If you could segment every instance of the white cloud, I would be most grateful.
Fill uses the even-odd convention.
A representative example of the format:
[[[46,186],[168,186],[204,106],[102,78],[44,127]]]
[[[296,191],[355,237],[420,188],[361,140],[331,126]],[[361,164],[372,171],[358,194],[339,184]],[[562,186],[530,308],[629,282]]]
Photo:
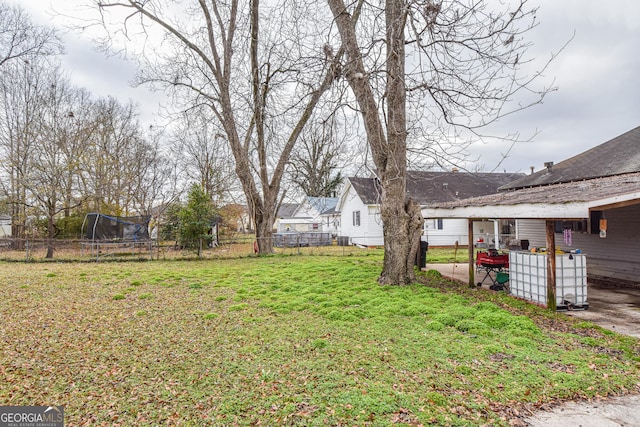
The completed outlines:
[[[640,38],[640,3],[635,0],[617,0],[613,3],[599,0],[541,0],[537,18],[540,23],[531,35],[534,46],[531,51],[537,59],[544,60],[557,51],[575,34],[575,38],[549,68],[545,74],[546,81],[554,80],[560,90],[549,95],[542,104],[502,121],[498,127],[506,132],[519,132],[526,137],[538,132],[534,142],[516,145],[499,169],[527,171],[531,164],[540,169],[545,161],[561,161],[640,125],[638,110],[640,87],[637,83],[637,71],[640,67],[640,58],[637,54]],[[124,101],[131,99],[141,104],[144,118],[155,112],[158,100],[165,99],[161,94],[153,94],[143,88],[132,89],[129,84],[136,72],[133,64],[95,52],[91,40],[85,35],[67,34],[67,55],[64,61],[75,82],[100,96],[113,95]],[[480,144],[472,150],[486,169],[492,169],[509,147],[504,144]],[[64,16],[50,16],[43,10],[43,0],[22,0],[18,3],[29,12],[37,22],[63,25]],[[83,0],[49,0],[49,7],[70,14],[78,14]],[[474,170],[474,164],[466,166]]]
[[[600,144],[640,125],[638,113],[639,86],[636,82],[640,59],[636,53],[640,40],[640,2],[628,1],[605,2],[594,0],[541,0],[537,18],[541,23],[531,35],[535,44],[533,51],[538,59],[547,57],[551,52],[555,52],[575,33],[575,37],[544,74],[554,78],[559,91],[549,94],[544,103],[522,113],[511,116],[500,124],[501,129],[520,132],[525,136],[533,134],[535,130],[540,131],[533,143],[522,143],[513,148],[508,159],[500,166],[499,170],[528,172],[528,166],[535,165],[538,171],[546,161],[559,162]],[[475,147],[474,152],[482,155],[481,160],[489,169],[497,162],[505,148],[504,144],[496,144],[496,150],[487,145]]]
[[[91,34],[90,30],[82,32],[67,31],[63,33],[65,44],[66,53],[61,59],[62,64],[76,86],[85,88],[98,97],[114,97],[124,104],[130,100],[140,105],[139,111],[141,120],[147,123],[152,123],[160,102],[167,102],[163,94],[152,92],[144,87],[135,87],[131,86],[136,74],[136,66],[133,62],[124,60],[115,56],[110,56],[98,51]],[[34,23],[42,25],[53,25],[61,29],[71,24],[77,26],[77,20],[72,19],[87,13],[83,0],[52,0],[46,3],[41,0],[22,0],[16,3],[28,12]]]

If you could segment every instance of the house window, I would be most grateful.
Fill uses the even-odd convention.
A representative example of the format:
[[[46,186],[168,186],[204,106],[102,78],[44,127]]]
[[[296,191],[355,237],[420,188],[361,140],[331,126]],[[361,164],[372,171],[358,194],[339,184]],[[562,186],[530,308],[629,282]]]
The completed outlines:
[[[313,223],[312,225],[312,229],[314,230],[318,230],[319,228],[319,224],[317,223]]]
[[[439,230],[443,230],[443,219],[441,218],[437,219],[433,219],[433,229]]]
[[[354,211],[353,214],[353,226],[360,226],[360,211]]]

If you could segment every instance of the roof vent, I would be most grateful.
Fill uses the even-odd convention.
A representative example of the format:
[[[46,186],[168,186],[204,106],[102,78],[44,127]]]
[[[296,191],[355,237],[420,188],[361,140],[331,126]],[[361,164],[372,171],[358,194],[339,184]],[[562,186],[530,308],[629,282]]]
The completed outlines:
[[[531,173],[529,174],[533,174],[535,169],[535,168],[534,166],[530,166],[530,169]]]
[[[554,162],[545,162],[544,165],[547,169],[547,172],[552,172],[552,168],[554,164]]]
[[[444,182],[443,184],[442,182],[442,188],[446,190],[448,187],[448,183]]]

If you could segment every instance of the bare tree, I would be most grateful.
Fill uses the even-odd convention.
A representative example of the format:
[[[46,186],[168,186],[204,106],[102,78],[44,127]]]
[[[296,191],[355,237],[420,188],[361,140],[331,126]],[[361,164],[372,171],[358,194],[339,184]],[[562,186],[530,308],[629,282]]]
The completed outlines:
[[[83,173],[86,169],[86,161],[90,148],[90,141],[96,128],[92,113],[94,101],[91,95],[87,90],[73,87],[69,87],[65,102],[61,107],[67,111],[59,111],[57,119],[65,119],[58,120],[54,129],[59,146],[66,168],[66,175],[61,182],[65,185],[60,189],[63,195],[63,206],[64,218],[69,218],[73,210],[84,203],[89,195],[81,193]]]
[[[74,208],[83,202],[78,190],[80,166],[79,158],[86,135],[84,124],[79,123],[72,108],[84,106],[88,101],[86,92],[73,87],[59,68],[51,68],[46,75],[46,79],[38,94],[38,112],[36,121],[29,134],[29,138],[34,141],[32,156],[28,158],[24,184],[28,192],[31,205],[39,216],[47,219],[47,251],[46,258],[52,258],[54,254],[54,240],[58,233],[56,219],[59,214]]]
[[[145,134],[144,143],[138,145],[136,157],[141,159],[137,165],[138,171],[133,174],[131,181],[131,191],[133,198],[133,205],[137,207],[140,213],[146,215],[159,215],[168,204],[177,199],[183,190],[181,186],[181,178],[178,161],[171,152],[167,152],[161,148],[162,132],[155,132],[152,125]]]
[[[344,141],[344,135],[340,135],[334,128],[333,119],[311,123],[305,129],[300,138],[300,142],[294,151],[291,160],[291,179],[307,196],[322,197],[334,197],[343,179],[341,172]]]
[[[94,0],[102,14],[101,24],[113,29],[109,21],[119,19],[109,14],[123,12],[121,31],[110,34],[105,42],[114,47],[118,34],[129,40],[143,34],[145,51],[134,52],[135,43],[126,44],[129,55],[136,55],[142,64],[140,81],[171,90],[186,97],[185,106],[204,105],[210,108],[212,118],[221,124],[235,162],[235,169],[254,219],[260,254],[272,252],[272,231],[282,178],[292,150],[304,126],[322,95],[337,75],[334,63],[338,53],[323,51],[324,39],[320,36],[323,23],[317,2],[294,2],[261,4],[259,0],[240,1],[196,0],[184,2],[177,11],[170,1],[152,0],[142,2],[131,0],[118,1]],[[155,39],[161,41],[161,46],[152,44]]]
[[[368,4],[361,0],[348,5],[342,0],[327,0],[347,55],[343,67],[346,79],[354,95],[364,123],[373,160],[380,182],[385,255],[383,269],[379,281],[384,284],[405,284],[414,281],[413,261],[422,222],[419,205],[406,198],[407,146],[407,105],[414,101],[426,112],[426,117],[432,125],[468,129],[473,131],[511,112],[509,102],[520,90],[531,90],[536,97],[533,103],[540,101],[548,90],[533,90],[530,85],[538,73],[522,76],[521,67],[526,61],[527,44],[522,35],[535,26],[535,10],[527,10],[526,0],[490,5],[488,1],[389,0],[379,5]],[[361,14],[359,27],[353,20]]]
[[[50,28],[34,25],[24,10],[17,6],[10,5],[3,1],[0,1],[0,69],[8,62],[19,59],[28,60],[37,56],[43,56],[54,55],[62,53],[63,49],[61,42],[55,30]]]
[[[46,83],[45,65],[35,59],[30,62],[13,62],[5,64],[3,71],[0,75],[0,111],[2,115],[0,122],[0,148],[4,161],[0,163],[4,179],[0,180],[5,197],[11,207],[12,229],[12,237],[18,239],[24,239],[27,215],[27,181],[26,176],[29,164],[34,154],[35,142],[32,136],[38,123],[41,107],[40,95]]]
[[[12,222],[12,237],[24,238],[26,218],[26,190],[24,177],[27,163],[34,145],[30,135],[37,108],[36,94],[39,82],[44,78],[42,65],[38,58],[62,53],[63,47],[54,29],[33,25],[24,10],[0,0],[0,75],[1,97],[0,113],[4,117],[0,122],[0,142],[5,160],[2,165],[5,178],[1,185],[11,210]]]
[[[114,98],[109,97],[95,102],[94,111],[95,128],[91,139],[87,141],[89,149],[85,158],[84,177],[85,193],[91,196],[90,201],[91,208],[97,211],[118,215],[127,215],[140,209],[133,204],[135,189],[138,185],[138,179],[151,162],[156,160],[154,147],[149,147],[142,134],[142,130],[137,117],[137,106],[130,101],[124,105]]]
[[[198,182],[202,188],[215,206],[220,207],[228,194],[234,187],[235,176],[233,158],[225,139],[224,131],[217,121],[211,121],[207,111],[202,108],[196,108],[184,112],[171,137],[172,142],[170,151],[180,165],[183,178],[190,182]]]

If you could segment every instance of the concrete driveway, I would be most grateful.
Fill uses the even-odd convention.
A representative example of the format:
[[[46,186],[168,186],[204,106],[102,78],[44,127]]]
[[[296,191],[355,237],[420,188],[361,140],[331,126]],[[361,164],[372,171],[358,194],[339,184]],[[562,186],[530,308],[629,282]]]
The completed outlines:
[[[640,289],[632,288],[608,289],[604,289],[587,285],[587,297],[589,304],[589,309],[584,311],[577,311],[567,312],[567,314],[590,321],[604,328],[623,334],[633,336],[640,338]]]
[[[628,395],[617,397],[590,401],[568,402],[549,411],[541,411],[524,420],[525,425],[532,427],[564,427],[568,426],[593,427],[640,427],[640,395]],[[602,289],[588,285],[587,296],[589,304],[589,310],[566,311],[566,314],[590,321],[604,328],[620,333],[640,338],[640,289]],[[468,264],[427,264],[426,270],[434,269],[438,271],[445,277],[461,281],[466,284],[469,279]],[[487,289],[490,284],[488,279],[482,287]],[[482,279],[483,275],[476,278],[476,282]]]

